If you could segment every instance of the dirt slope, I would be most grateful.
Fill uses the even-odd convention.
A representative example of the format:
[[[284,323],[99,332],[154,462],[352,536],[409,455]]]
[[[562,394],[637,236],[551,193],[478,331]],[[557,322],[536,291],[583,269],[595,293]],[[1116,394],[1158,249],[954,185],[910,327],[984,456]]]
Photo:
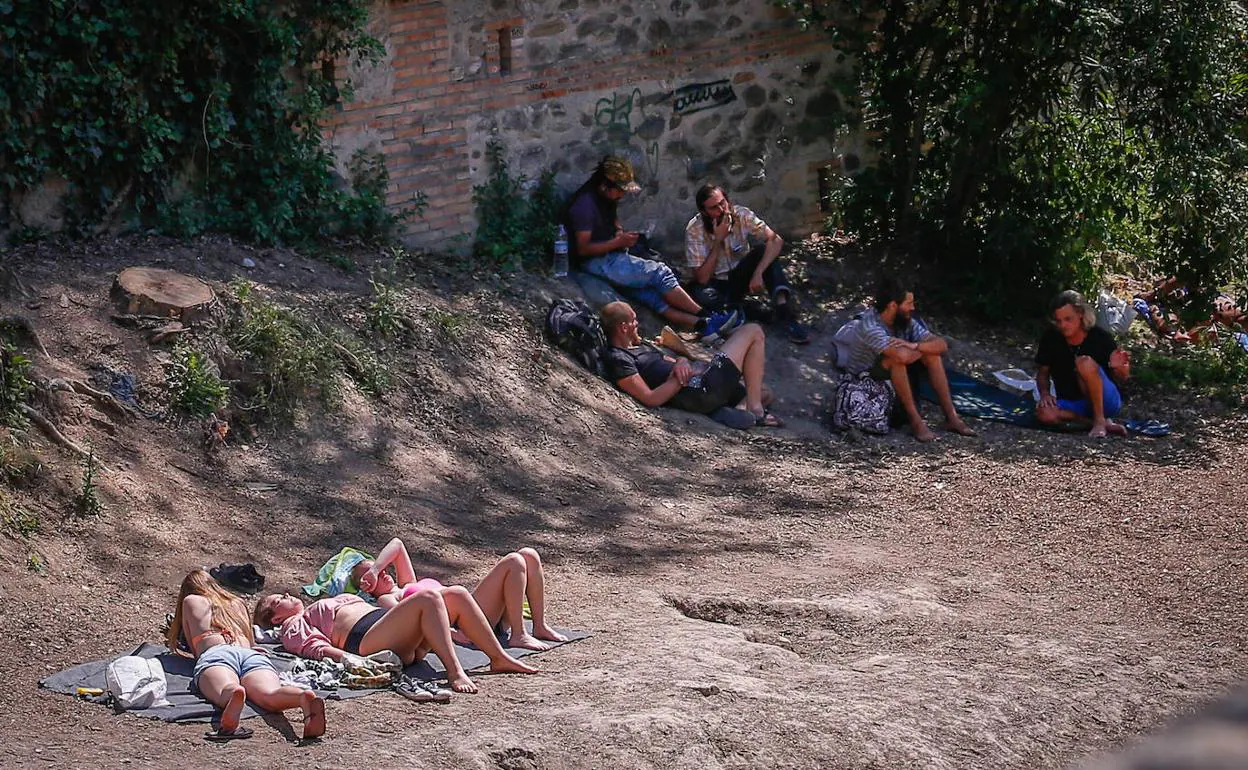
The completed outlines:
[[[78,461],[31,430],[25,438],[49,466],[37,483],[7,496],[40,519],[39,534],[0,538],[0,679],[9,697],[0,702],[1,764],[8,766],[327,766],[531,768],[618,767],[1057,768],[1122,744],[1214,696],[1247,675],[1244,508],[1248,493],[1242,419],[1201,410],[1176,422],[1174,439],[1100,442],[979,423],[982,437],[918,446],[902,435],[847,444],[821,426],[831,332],[850,304],[852,287],[814,303],[815,342],[806,349],[769,339],[769,364],[789,429],[741,434],[672,411],[644,411],[541,345],[536,327],[549,289],[532,279],[470,281],[428,269],[404,295],[419,334],[394,354],[405,385],[379,403],[349,391],[340,413],[307,413],[288,431],[267,430],[206,453],[199,424],[112,416],[89,399],[63,394],[46,407],[73,440],[92,443],[113,472],[102,481],[107,511],[99,520],[67,517],[65,500],[79,479]],[[543,654],[538,677],[483,677],[481,694],[426,708],[386,694],[329,706],[330,736],[316,745],[296,746],[262,723],[251,741],[222,746],[202,742],[202,726],[171,726],[128,717],[35,688],[46,673],[152,640],[187,568],[225,561],[256,561],[274,589],[294,588],[343,543],[376,548],[393,534],[404,537],[424,572],[466,583],[481,575],[492,556],[526,544],[546,557],[555,621],[595,632],[594,638]],[[251,250],[225,241],[130,240],[33,247],[6,257],[30,294],[11,287],[0,316],[22,313],[33,322],[52,358],[34,357],[42,377],[87,378],[94,364],[138,375],[141,405],[162,407],[160,351],[111,319],[107,289],[118,268],[135,264],[171,267],[223,284],[244,275],[269,296],[357,326],[369,299],[365,271],[349,275],[287,252]],[[840,260],[827,255],[804,264],[803,279],[815,289],[847,280]],[[953,352],[963,361],[1010,363],[1010,350],[965,344]],[[45,565],[42,572],[26,569],[31,553]]]

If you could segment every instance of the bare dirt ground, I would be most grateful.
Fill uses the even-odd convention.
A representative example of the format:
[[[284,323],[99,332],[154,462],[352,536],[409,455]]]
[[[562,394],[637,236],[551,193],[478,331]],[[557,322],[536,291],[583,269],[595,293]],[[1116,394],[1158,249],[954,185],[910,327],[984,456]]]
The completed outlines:
[[[21,438],[48,466],[35,486],[4,493],[41,521],[37,535],[0,537],[1,764],[6,767],[99,766],[580,768],[584,767],[1059,768],[1124,745],[1223,692],[1247,674],[1244,513],[1248,490],[1243,417],[1200,402],[1171,415],[1173,438],[1100,441],[976,422],[981,437],[918,445],[903,434],[848,443],[822,425],[831,334],[860,292],[834,252],[802,266],[816,333],[806,349],[770,338],[769,367],[787,429],[740,433],[671,410],[645,411],[541,343],[538,329],[549,288],[532,278],[469,281],[429,269],[404,296],[421,334],[393,354],[406,384],[379,403],[350,392],[340,413],[306,413],[294,427],[236,439],[209,455],[195,423],[117,418],[78,396],[58,395],[55,416],[71,439],[91,442],[113,471],[101,481],[106,514],[86,521],[66,515],[79,476],[78,461],[30,430]],[[481,692],[442,707],[418,706],[388,693],[330,705],[328,738],[302,747],[257,719],[255,738],[222,746],[202,741],[203,725],[169,725],[124,715],[36,688],[42,675],[152,640],[189,567],[255,560],[274,589],[293,589],[344,543],[376,548],[395,534],[405,538],[424,573],[468,583],[499,553],[531,544],[546,558],[554,621],[596,635],[534,658],[541,675],[480,677]],[[0,298],[0,316],[21,313],[34,323],[52,358],[34,357],[40,375],[86,377],[95,364],[138,374],[144,407],[162,406],[161,352],[109,318],[108,286],[119,268],[137,264],[175,268],[215,283],[242,275],[279,300],[357,324],[369,297],[365,271],[349,275],[287,252],[251,250],[225,241],[132,240],[34,246],[5,257],[31,293]],[[1027,363],[1027,354],[986,335],[954,347],[953,359],[965,368]],[[949,323],[959,341],[976,333]]]

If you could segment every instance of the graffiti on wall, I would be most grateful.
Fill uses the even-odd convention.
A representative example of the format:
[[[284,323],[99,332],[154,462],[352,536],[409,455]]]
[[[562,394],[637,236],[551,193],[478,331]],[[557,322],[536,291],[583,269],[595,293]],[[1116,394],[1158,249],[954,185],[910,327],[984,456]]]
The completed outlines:
[[[730,80],[724,79],[711,82],[690,84],[667,93],[646,98],[638,87],[626,92],[616,92],[594,102],[593,125],[608,130],[600,142],[612,147],[639,141],[643,144],[645,161],[651,177],[657,176],[660,155],[658,139],[666,129],[666,120],[652,105],[671,101],[672,116],[682,116],[727,105],[738,100]]]
[[[738,100],[730,80],[724,79],[718,81],[686,85],[679,88],[673,94],[673,115],[687,115],[707,109],[724,106]]]

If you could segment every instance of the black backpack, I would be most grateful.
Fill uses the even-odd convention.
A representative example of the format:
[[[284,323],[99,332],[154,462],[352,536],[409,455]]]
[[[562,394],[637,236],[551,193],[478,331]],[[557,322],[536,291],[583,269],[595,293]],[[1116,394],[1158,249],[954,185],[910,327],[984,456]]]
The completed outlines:
[[[601,377],[605,375],[604,358],[607,345],[606,338],[597,314],[583,301],[567,299],[558,299],[553,301],[546,316],[545,329],[548,339],[586,369]]]

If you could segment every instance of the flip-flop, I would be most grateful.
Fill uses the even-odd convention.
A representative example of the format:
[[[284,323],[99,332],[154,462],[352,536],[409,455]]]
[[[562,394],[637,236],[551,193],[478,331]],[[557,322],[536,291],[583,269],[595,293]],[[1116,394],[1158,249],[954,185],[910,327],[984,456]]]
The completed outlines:
[[[755,416],[755,426],[759,427],[784,428],[784,421],[769,411],[765,410],[762,416]]]
[[[241,726],[230,732],[226,733],[219,730],[207,731],[204,736],[205,740],[212,742],[227,742],[233,740],[239,740],[248,739],[252,737],[254,733],[251,729]]]

